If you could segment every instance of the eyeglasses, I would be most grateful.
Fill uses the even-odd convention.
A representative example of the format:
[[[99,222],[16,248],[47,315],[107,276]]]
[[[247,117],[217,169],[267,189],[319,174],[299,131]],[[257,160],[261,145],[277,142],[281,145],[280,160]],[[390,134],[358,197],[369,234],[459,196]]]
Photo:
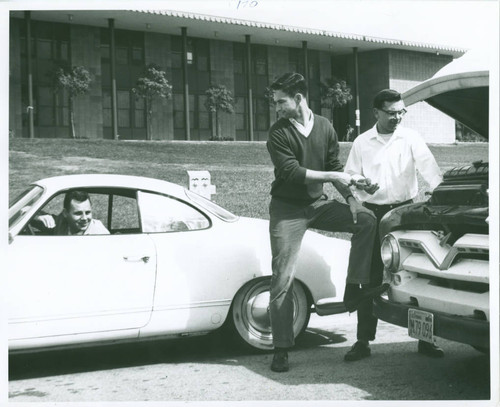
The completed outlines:
[[[391,111],[383,109],[377,109],[381,111],[382,111],[391,117],[395,117],[398,115],[401,117],[403,117],[407,112],[406,108],[398,111]]]

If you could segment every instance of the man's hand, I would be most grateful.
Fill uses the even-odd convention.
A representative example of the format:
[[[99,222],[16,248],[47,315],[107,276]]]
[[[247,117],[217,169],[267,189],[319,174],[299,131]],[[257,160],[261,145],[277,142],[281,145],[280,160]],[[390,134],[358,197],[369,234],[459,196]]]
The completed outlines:
[[[352,178],[351,185],[353,185],[358,189],[364,190],[366,192],[371,195],[372,195],[379,189],[379,185],[376,183],[371,183],[371,181],[369,178],[365,178],[359,175],[354,175]]]
[[[331,171],[330,173],[332,176],[332,181],[337,181],[346,186],[352,185],[353,181],[353,179],[351,175],[347,173],[343,172],[339,172]]]
[[[369,214],[374,217],[376,217],[375,216],[372,211],[363,206],[360,202],[357,201],[354,197],[350,196],[348,199],[348,203],[353,217],[353,221],[355,225],[357,223],[357,219],[358,213],[360,213],[364,212]]]
[[[43,224],[43,226],[49,229],[51,229],[55,228],[56,224],[53,216],[51,215],[40,215],[35,218],[35,220]]]

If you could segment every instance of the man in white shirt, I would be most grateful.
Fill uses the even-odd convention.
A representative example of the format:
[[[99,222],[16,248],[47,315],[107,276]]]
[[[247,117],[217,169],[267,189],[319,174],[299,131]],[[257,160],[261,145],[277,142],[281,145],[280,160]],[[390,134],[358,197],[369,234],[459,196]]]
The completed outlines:
[[[399,92],[385,88],[374,97],[373,110],[377,122],[374,127],[363,133],[354,140],[344,171],[355,176],[363,176],[372,182],[364,190],[357,188],[353,192],[363,205],[374,212],[379,222],[388,211],[396,207],[412,202],[418,193],[417,170],[433,190],[442,180],[441,173],[435,159],[424,141],[416,131],[399,126],[406,112],[405,105]],[[373,304],[371,300],[364,302],[357,310],[358,325],[357,330],[357,341],[345,356],[345,361],[355,361],[371,355],[368,342],[375,339],[377,320],[373,315]],[[383,266],[380,256],[380,244],[377,227],[377,231],[373,249],[370,284],[380,285],[383,279]],[[419,341],[418,352],[433,357],[441,357],[445,354],[442,349],[431,343]]]

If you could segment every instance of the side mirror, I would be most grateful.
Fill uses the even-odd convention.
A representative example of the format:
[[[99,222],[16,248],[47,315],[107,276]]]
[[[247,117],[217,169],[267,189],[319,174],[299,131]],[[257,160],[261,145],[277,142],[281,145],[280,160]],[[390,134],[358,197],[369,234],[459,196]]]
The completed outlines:
[[[14,238],[11,232],[9,232],[8,235],[8,244],[11,244],[14,240]]]

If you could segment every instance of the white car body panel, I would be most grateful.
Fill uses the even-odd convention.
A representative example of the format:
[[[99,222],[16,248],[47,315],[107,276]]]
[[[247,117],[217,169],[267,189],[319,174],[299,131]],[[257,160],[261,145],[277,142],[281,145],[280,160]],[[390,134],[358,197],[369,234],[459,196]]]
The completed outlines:
[[[82,334],[143,327],[148,323],[152,311],[156,269],[156,255],[153,243],[148,235],[105,235],[97,236],[17,236],[9,248],[9,262],[8,273],[9,335],[12,340],[60,335]],[[123,258],[148,256],[150,261],[128,261]]]

